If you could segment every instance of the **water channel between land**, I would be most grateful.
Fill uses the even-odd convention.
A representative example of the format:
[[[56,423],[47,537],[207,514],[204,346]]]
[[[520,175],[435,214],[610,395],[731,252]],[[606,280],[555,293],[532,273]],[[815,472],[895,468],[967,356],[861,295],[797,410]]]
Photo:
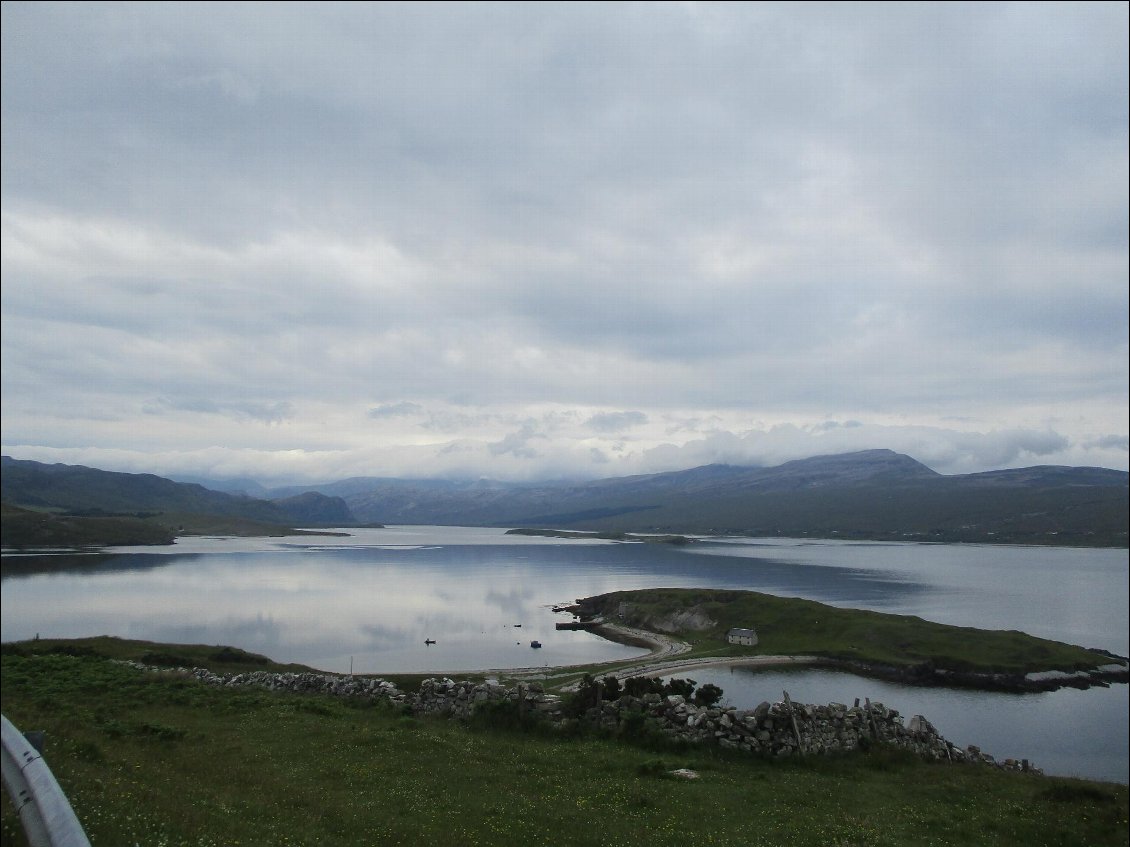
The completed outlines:
[[[350,536],[267,539],[187,538],[168,548],[121,548],[99,556],[4,556],[0,636],[5,641],[35,637],[79,637],[104,634],[174,643],[226,644],[334,672],[455,674],[484,668],[551,667],[641,658],[648,650],[605,640],[589,632],[555,631],[554,605],[615,590],[657,587],[702,587],[752,590],[987,629],[1009,629],[1128,655],[1128,552],[1123,550],[972,545],[937,545],[782,539],[715,539],[685,546],[509,536],[503,530],[448,527],[394,527],[348,531]],[[1128,782],[1127,685],[1020,695],[903,686],[828,670],[700,666],[686,676],[723,687],[728,702],[745,708],[780,698],[785,689],[796,702],[851,702],[858,697],[883,702],[906,715],[924,714],[955,744],[976,744],[998,758],[1027,758],[1050,773]]]

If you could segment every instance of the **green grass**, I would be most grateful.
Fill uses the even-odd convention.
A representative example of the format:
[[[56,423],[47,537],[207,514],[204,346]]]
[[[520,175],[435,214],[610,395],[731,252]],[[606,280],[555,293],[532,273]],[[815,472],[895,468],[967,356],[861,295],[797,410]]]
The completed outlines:
[[[6,652],[3,658],[2,711],[22,730],[47,730],[46,758],[95,845],[416,845],[436,839],[451,845],[820,845],[1126,845],[1128,800],[1125,786],[1003,773],[984,767],[929,764],[885,750],[841,758],[774,762],[700,749],[645,749],[611,739],[467,727],[449,721],[410,717],[388,708],[321,697],[274,694],[257,690],[212,689],[172,674],[142,673],[93,655]],[[12,806],[5,802],[1,824],[4,844],[21,843]],[[678,781],[666,773],[679,766],[700,772],[697,782]]]
[[[175,536],[170,528],[136,516],[77,516],[57,514],[45,511],[33,511],[17,508],[4,503],[1,507],[3,519],[0,525],[0,544],[6,547],[41,548],[65,547],[78,548],[112,545],[165,545],[173,543]]]
[[[225,645],[160,644],[148,641],[123,639],[111,635],[77,639],[40,639],[4,643],[0,648],[5,655],[20,656],[46,656],[57,655],[135,661],[150,665],[164,667],[208,667],[220,673],[234,673],[260,670],[301,672],[314,670],[304,665],[276,663],[264,656]]]
[[[939,668],[964,671],[1025,673],[1030,671],[1087,669],[1111,662],[1110,658],[1082,648],[1013,631],[995,631],[939,624],[916,617],[834,607],[808,600],[778,597],[755,592],[700,589],[650,589],[606,594],[592,599],[612,621],[621,603],[628,603],[629,611],[624,623],[649,627],[678,610],[697,610],[715,623],[707,629],[674,633],[695,646],[691,655],[743,656],[748,655],[807,654],[893,665],[916,665],[928,662]],[[756,628],[760,643],[755,647],[738,647],[725,643],[725,633],[733,626]]]

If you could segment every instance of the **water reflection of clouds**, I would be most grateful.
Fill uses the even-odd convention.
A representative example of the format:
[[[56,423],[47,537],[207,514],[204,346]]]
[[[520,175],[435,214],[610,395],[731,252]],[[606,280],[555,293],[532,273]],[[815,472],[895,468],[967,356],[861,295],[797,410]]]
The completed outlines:
[[[196,623],[167,624],[159,619],[144,618],[131,620],[127,626],[132,637],[162,642],[179,643],[207,643],[221,645],[237,645],[244,649],[268,653],[286,641],[284,634],[286,626],[269,614],[258,613],[253,617],[242,618],[229,616],[221,619]]]
[[[273,658],[340,669],[351,654],[367,653],[369,668],[413,669],[413,661],[444,662],[443,670],[529,662],[514,651],[535,637],[547,645],[538,657],[580,661],[610,657],[608,645],[584,633],[556,633],[547,605],[617,590],[653,587],[711,587],[752,590],[914,615],[948,623],[1023,630],[1063,640],[1119,650],[1126,637],[1126,550],[1112,565],[1090,567],[1096,550],[1081,554],[1089,567],[1074,569],[1062,565],[1081,557],[1078,552],[1034,551],[1020,580],[1017,551],[973,550],[901,545],[810,544],[806,549],[818,559],[805,561],[800,545],[754,545],[704,543],[679,549],[660,545],[581,545],[556,539],[540,539],[539,546],[484,543],[503,536],[496,530],[470,533],[478,542],[469,546],[417,544],[395,548],[341,543],[333,549],[313,549],[313,542],[299,544],[305,554],[250,552],[242,541],[206,554],[115,556],[78,571],[68,565],[4,582],[1,628],[5,640],[31,637],[37,632],[65,637],[104,634],[256,647],[276,638],[278,646],[258,648]],[[445,649],[424,652],[424,637],[442,637]],[[403,639],[382,653],[371,638]],[[428,528],[416,528],[403,539],[427,540]],[[828,565],[827,559],[845,551],[839,566]],[[437,529],[439,535],[455,539],[460,531]],[[919,553],[924,559],[894,565]]]
[[[394,647],[404,646],[414,640],[414,632],[401,627],[394,627],[378,624],[365,624],[358,629],[364,637],[361,642],[362,646],[374,650],[384,650]]]
[[[508,591],[504,592],[494,589],[488,590],[483,597],[484,604],[494,608],[514,619],[519,620],[526,615],[530,607],[535,592],[528,588],[510,587]]]

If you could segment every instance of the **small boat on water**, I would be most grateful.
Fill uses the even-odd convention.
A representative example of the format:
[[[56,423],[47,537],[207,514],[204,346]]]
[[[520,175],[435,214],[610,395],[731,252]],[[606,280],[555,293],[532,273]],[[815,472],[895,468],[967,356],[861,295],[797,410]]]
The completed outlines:
[[[530,644],[531,648],[541,648],[542,646],[541,642],[537,640],[533,640]]]
[[[432,639],[425,639],[425,645],[431,645],[436,643],[436,641]]]
[[[521,628],[522,626],[521,622],[516,624],[513,624],[513,627],[517,628]]]

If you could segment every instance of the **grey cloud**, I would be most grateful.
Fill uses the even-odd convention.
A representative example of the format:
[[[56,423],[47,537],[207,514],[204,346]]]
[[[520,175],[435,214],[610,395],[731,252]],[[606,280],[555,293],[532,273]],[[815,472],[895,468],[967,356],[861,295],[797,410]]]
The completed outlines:
[[[615,412],[601,413],[591,416],[584,425],[598,432],[607,433],[619,432],[648,422],[648,416],[639,411]]]
[[[617,468],[742,454],[745,421],[793,421],[800,444],[865,444],[880,422],[907,421],[904,441],[951,467],[1059,456],[1125,464],[1126,450],[1093,439],[1122,427],[1127,396],[1127,8],[1118,4],[937,6],[635,5],[217,5],[204,14],[177,4],[6,4],[2,6],[3,442],[31,447],[132,449],[124,424],[146,407],[160,409],[169,433],[146,432],[146,448],[163,454],[216,446],[360,457],[377,430],[404,454],[430,436],[429,472],[531,474]],[[963,447],[956,436],[910,438],[913,427],[961,417],[974,432]],[[574,453],[574,429],[547,416],[545,406],[585,409],[575,422],[593,442]],[[1004,435],[1043,421],[1069,443]],[[860,422],[852,434],[838,423],[821,443],[806,428],[827,420]],[[386,468],[400,461],[392,450],[367,459]],[[790,454],[780,433],[765,455]],[[630,443],[608,438],[631,425]],[[419,424],[410,439],[396,422]]]
[[[532,423],[527,423],[519,430],[509,433],[498,441],[489,444],[490,453],[497,456],[509,454],[522,459],[535,459],[539,457],[539,452],[528,444],[533,440],[544,440],[546,436],[538,432]]]
[[[408,401],[402,401],[397,403],[383,404],[370,408],[367,413],[368,417],[373,418],[391,418],[413,416],[423,413],[424,407],[419,404]]]
[[[426,418],[420,425],[422,429],[440,432],[448,432],[466,430],[494,423],[504,425],[512,425],[515,421],[499,418],[486,414],[472,414],[454,411],[446,410],[430,410],[427,414]]]
[[[159,398],[144,408],[148,414],[159,415],[182,412],[219,415],[237,418],[248,418],[270,424],[280,423],[294,416],[295,410],[289,402],[219,402],[202,398],[180,397],[178,398]]]
[[[1124,453],[1130,452],[1130,438],[1126,435],[1106,435],[1086,442],[1085,446],[1089,448],[1096,448],[1105,450],[1120,451]]]
[[[597,466],[607,464],[611,461],[606,453],[596,447],[590,448],[589,455],[590,461],[593,466]]]

